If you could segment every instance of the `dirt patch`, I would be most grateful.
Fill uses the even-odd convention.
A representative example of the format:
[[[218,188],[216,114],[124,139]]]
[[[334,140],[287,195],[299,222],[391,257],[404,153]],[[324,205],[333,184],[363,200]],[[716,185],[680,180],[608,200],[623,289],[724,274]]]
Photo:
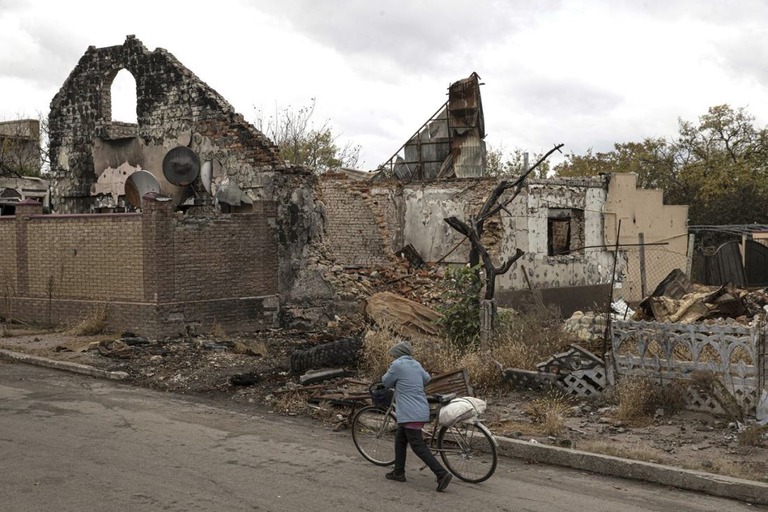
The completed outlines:
[[[298,376],[290,372],[290,354],[329,340],[329,336],[279,330],[219,338],[205,336],[160,340],[151,340],[125,335],[74,336],[63,332],[43,332],[17,329],[0,339],[0,348],[61,360],[82,363],[106,370],[127,372],[127,382],[143,387],[178,393],[212,396],[235,403],[264,405],[283,413],[298,414],[323,412],[322,416],[342,427],[349,409],[328,404],[306,408],[304,398],[312,393],[301,392]],[[539,393],[510,391],[482,397],[490,404],[483,418],[495,434],[530,441],[751,479],[768,481],[768,443],[765,429],[730,421],[707,414],[688,411],[669,412],[659,409],[651,416],[631,422],[617,420],[617,408],[603,398],[577,401],[557,398],[558,406],[551,415],[543,406],[550,398]],[[353,378],[326,384],[330,387],[337,385],[352,393],[366,390]]]

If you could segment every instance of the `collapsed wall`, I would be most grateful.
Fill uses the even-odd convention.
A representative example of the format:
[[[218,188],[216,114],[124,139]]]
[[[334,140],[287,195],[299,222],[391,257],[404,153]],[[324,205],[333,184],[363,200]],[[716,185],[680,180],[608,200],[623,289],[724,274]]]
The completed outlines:
[[[604,222],[601,210],[606,198],[607,178],[563,179],[529,180],[519,196],[507,206],[502,214],[486,220],[482,241],[497,265],[511,256],[518,247],[526,253],[508,273],[498,277],[496,299],[501,306],[523,306],[530,303],[532,288],[542,294],[545,302],[558,306],[563,314],[605,303],[609,295],[613,258],[613,253],[604,247]],[[333,201],[326,201],[326,245],[336,264],[351,268],[374,264],[384,265],[387,258],[396,260],[403,247],[411,246],[423,261],[448,265],[463,265],[469,261],[469,243],[443,220],[451,215],[467,220],[478,211],[498,182],[495,178],[472,178],[415,182],[358,181],[341,174],[327,174],[320,178],[321,195]]]

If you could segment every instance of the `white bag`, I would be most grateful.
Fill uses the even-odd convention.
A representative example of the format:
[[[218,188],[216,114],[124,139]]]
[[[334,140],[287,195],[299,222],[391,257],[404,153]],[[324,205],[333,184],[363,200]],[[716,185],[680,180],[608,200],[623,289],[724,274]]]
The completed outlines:
[[[454,398],[449,404],[441,407],[438,420],[441,426],[452,426],[459,422],[466,422],[472,420],[485,411],[486,407],[486,402],[480,399],[472,397]]]

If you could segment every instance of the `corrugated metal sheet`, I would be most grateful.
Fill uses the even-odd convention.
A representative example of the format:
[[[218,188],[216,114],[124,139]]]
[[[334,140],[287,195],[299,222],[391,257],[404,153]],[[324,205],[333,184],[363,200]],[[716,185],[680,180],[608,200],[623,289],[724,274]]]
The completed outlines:
[[[749,286],[768,286],[768,247],[757,241],[746,240],[745,267],[746,279]]]
[[[721,245],[717,250],[714,256],[712,270],[712,275],[714,282],[709,284],[720,285],[728,283],[736,287],[745,287],[747,282],[740,249],[740,243],[733,241]]]

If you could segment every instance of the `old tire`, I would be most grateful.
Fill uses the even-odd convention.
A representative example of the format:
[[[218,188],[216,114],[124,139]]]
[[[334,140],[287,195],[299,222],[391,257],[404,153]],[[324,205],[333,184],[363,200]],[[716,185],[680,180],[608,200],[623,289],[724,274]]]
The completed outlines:
[[[305,350],[300,350],[293,353],[290,359],[291,371],[294,373],[300,373],[312,369],[335,367],[342,367],[356,364],[362,344],[362,340],[355,338],[346,338],[315,346]]]

